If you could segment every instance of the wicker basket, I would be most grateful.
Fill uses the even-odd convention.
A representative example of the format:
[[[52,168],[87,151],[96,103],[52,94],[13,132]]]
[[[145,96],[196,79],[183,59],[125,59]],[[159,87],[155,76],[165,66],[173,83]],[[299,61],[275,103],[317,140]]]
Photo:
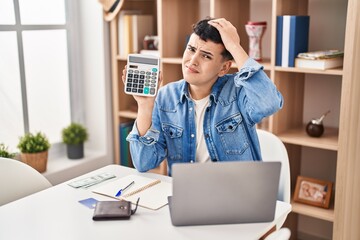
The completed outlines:
[[[46,171],[48,156],[48,151],[43,151],[45,152],[33,153],[21,153],[21,160],[25,163],[32,167],[41,173]]]

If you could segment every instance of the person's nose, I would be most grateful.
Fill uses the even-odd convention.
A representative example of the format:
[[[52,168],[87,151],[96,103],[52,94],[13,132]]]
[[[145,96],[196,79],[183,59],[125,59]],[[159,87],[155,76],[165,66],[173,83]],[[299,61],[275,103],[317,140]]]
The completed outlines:
[[[194,66],[198,66],[199,63],[198,62],[199,55],[196,51],[191,57],[190,62],[190,66],[193,65]]]

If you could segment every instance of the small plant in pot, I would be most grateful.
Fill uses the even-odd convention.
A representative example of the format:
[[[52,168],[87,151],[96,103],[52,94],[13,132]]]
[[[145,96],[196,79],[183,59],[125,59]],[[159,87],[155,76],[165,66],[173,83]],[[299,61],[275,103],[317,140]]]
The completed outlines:
[[[9,152],[8,148],[5,144],[1,143],[0,144],[0,157],[6,158],[10,158],[13,159],[15,157],[15,153],[13,153]]]
[[[17,146],[21,153],[21,160],[25,163],[29,165],[34,168],[41,173],[46,171],[48,156],[48,150],[51,145],[46,135],[40,132],[34,134],[30,133],[26,133],[25,135],[21,137]]]
[[[67,157],[70,159],[80,159],[84,157],[84,142],[88,139],[88,135],[87,130],[84,126],[78,123],[71,123],[70,125],[62,130],[62,139],[65,144],[66,144],[67,148]]]

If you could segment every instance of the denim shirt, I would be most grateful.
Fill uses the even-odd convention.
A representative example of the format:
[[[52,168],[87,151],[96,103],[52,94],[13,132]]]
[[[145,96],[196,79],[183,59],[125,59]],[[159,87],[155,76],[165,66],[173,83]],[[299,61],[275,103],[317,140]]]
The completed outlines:
[[[261,160],[260,148],[255,124],[260,122],[263,118],[271,115],[280,109],[283,104],[283,97],[272,82],[263,71],[263,67],[253,59],[249,58],[239,72],[219,77],[213,86],[210,95],[210,101],[205,113],[203,126],[205,141],[212,161],[256,161]],[[127,138],[130,143],[130,149],[133,163],[137,170],[141,172],[155,168],[166,158],[168,162],[168,172],[170,176],[172,163],[195,162],[196,140],[196,132],[194,103],[190,97],[188,89],[188,84],[184,79],[176,82],[170,83],[159,89],[155,102],[152,117],[152,125],[144,136],[139,136],[136,123]]]

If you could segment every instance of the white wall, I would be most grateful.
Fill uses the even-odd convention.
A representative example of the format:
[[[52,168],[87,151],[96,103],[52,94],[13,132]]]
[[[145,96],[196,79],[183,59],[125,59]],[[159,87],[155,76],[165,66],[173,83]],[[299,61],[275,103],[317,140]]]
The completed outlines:
[[[43,174],[48,178],[51,183],[56,184],[78,176],[106,165],[113,163],[113,147],[111,103],[111,89],[109,57],[109,40],[108,25],[103,22],[101,5],[95,0],[79,0],[75,3],[79,5],[79,12],[75,15],[80,18],[77,28],[81,33],[78,46],[81,50],[81,57],[73,64],[72,68],[80,68],[80,71],[76,71],[77,81],[83,81],[84,92],[81,96],[77,96],[79,101],[84,101],[85,124],[89,132],[89,140],[85,144],[85,158],[78,160],[70,160],[65,157],[51,159],[48,164],[48,170]]]

